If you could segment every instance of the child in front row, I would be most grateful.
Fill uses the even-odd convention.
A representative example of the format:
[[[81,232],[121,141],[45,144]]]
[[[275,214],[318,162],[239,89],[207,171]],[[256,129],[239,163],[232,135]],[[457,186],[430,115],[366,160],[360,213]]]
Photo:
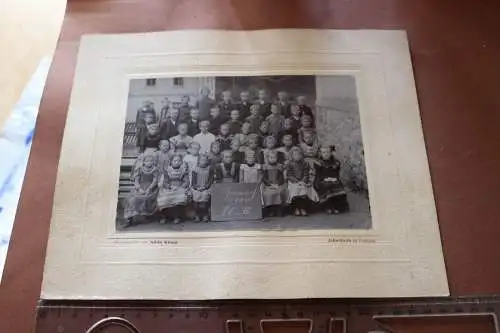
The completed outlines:
[[[233,152],[230,150],[224,150],[222,153],[222,163],[216,166],[215,175],[215,181],[218,183],[239,183],[239,165],[233,161]]]
[[[320,147],[320,160],[321,164],[317,171],[317,190],[323,204],[323,206],[328,214],[337,214],[348,209],[348,205],[345,191],[342,183],[340,180],[340,161],[336,159],[333,153],[334,147],[325,145]]]
[[[187,166],[189,174],[191,176],[191,172],[195,167],[198,163],[198,159],[201,146],[198,142],[192,141],[194,142],[191,142],[188,149],[188,153],[184,156],[183,161]]]
[[[288,181],[288,201],[296,216],[308,216],[307,210],[310,202],[316,202],[320,200],[314,188],[311,179],[310,169],[308,165],[304,160],[302,150],[298,147],[293,147],[291,151],[292,161],[286,166],[286,177]]]
[[[260,172],[261,168],[260,164],[256,163],[256,157],[254,153],[250,151],[245,157],[245,164],[240,165],[239,180],[240,183],[259,183],[261,177]]]
[[[263,199],[265,210],[267,216],[282,216],[283,212],[283,207],[286,203],[287,198],[286,195],[286,190],[285,179],[282,165],[278,164],[278,156],[277,151],[268,151],[266,159],[269,162],[262,167]]]
[[[211,192],[211,188],[214,178],[214,172],[212,167],[210,166],[208,156],[204,154],[198,155],[198,165],[192,170],[191,177],[192,181],[191,182],[192,199],[194,204],[195,214],[195,221],[198,222],[202,221],[207,223],[209,220],[209,211]]]
[[[158,210],[162,211],[164,216],[159,223],[165,224],[170,216],[173,220],[174,224],[177,224],[181,222],[184,216],[184,212],[187,201],[187,194],[189,183],[189,179],[186,167],[185,166],[182,161],[182,157],[180,154],[176,154],[171,157],[170,164],[165,171],[163,171],[160,182],[160,189],[157,200]]]

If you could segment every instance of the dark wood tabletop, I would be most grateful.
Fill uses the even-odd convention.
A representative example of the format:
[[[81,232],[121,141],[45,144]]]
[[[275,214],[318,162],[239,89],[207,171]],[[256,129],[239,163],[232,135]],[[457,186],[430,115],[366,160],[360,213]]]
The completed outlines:
[[[272,0],[202,0],[169,1],[161,0],[90,0],[69,2],[63,29],[48,80],[39,115],[33,145],[0,291],[0,331],[5,332],[31,332],[34,322],[35,308],[40,290],[58,161],[75,64],[79,38],[85,33],[123,33],[181,29],[204,29],[324,28],[341,29],[406,29],[409,38],[425,138],[436,201],[450,287],[452,295],[464,295],[500,293],[500,18],[500,2],[493,0],[473,1],[419,0]]]

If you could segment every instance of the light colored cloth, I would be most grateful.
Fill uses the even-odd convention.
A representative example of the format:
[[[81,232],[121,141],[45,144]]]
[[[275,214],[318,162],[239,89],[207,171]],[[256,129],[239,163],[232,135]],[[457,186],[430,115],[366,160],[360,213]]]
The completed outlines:
[[[314,202],[318,202],[319,201],[319,197],[316,191],[313,187],[312,185],[308,185],[303,182],[299,182],[295,183],[288,182],[288,202],[290,203],[292,202],[294,198],[299,198],[304,197],[308,198],[312,201]]]
[[[209,132],[205,134],[201,133],[196,134],[193,138],[193,141],[199,143],[200,145],[200,153],[206,153],[210,152],[210,148],[212,143],[214,142],[216,138],[213,134]]]
[[[255,164],[251,166],[250,166],[246,164],[242,164],[240,167],[240,175],[239,182],[242,183],[258,183],[260,180],[260,172],[261,168],[260,164]]]
[[[274,184],[270,185],[264,185],[262,188],[264,206],[266,207],[274,205],[279,205],[284,204],[287,200],[287,193],[285,185],[277,185]]]
[[[156,212],[156,201],[158,193],[158,188],[157,184],[158,178],[158,171],[156,167],[149,169],[141,166],[140,168],[136,170],[132,180],[138,188],[134,187],[128,199],[124,212],[124,217],[128,219],[137,216],[150,216]]]
[[[166,171],[163,175],[157,201],[157,205],[159,210],[172,207],[179,205],[185,205],[187,202],[187,193],[188,181],[186,180],[187,176],[187,171],[185,167],[182,167],[175,169],[173,167],[169,166]]]

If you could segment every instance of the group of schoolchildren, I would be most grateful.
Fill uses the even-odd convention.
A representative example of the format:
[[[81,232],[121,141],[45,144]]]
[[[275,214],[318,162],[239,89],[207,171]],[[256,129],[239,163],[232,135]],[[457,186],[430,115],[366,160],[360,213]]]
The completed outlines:
[[[206,88],[194,107],[189,106],[189,97],[184,97],[180,106],[162,109],[159,117],[151,104],[147,101],[137,113],[136,126],[136,138],[139,154],[131,174],[131,179],[134,185],[125,207],[126,227],[153,216],[160,216],[160,223],[180,223],[191,216],[198,222],[210,220],[211,187],[215,183],[255,183],[261,186],[264,216],[281,216],[288,213],[298,216],[306,216],[314,206],[331,214],[337,214],[349,208],[345,192],[339,177],[340,163],[334,156],[334,147],[319,144],[312,109],[306,105],[304,96],[299,96],[296,103],[290,103],[286,92],[279,92],[274,103],[268,102],[265,90],[260,90],[256,101],[250,103],[249,92],[242,92],[237,103],[233,101],[231,91],[223,91],[221,103],[217,103],[209,97]]]

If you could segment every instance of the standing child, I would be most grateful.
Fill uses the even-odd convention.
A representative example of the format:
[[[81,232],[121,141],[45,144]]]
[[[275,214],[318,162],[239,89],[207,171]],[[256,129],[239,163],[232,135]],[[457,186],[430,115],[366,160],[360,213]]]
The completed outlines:
[[[137,110],[136,119],[136,143],[139,148],[142,138],[145,134],[146,130],[146,125],[149,123],[156,122],[157,115],[150,101],[145,101],[140,109]]]
[[[309,128],[309,129],[302,131],[302,135],[301,136],[302,140],[300,140],[299,144],[300,148],[305,152],[310,146],[316,152],[317,152],[319,148],[319,144],[315,130]]]
[[[271,115],[269,115],[266,119],[269,123],[269,130],[270,134],[278,138],[279,134],[282,130],[285,117],[280,113],[280,109],[276,104],[272,104],[274,105],[271,105]]]
[[[248,145],[248,137],[250,133],[250,124],[246,122],[242,124],[241,131],[241,132],[234,135],[233,142],[235,138],[239,141],[240,151],[245,151]]]
[[[229,126],[226,122],[226,124],[222,124],[220,127],[220,133],[218,137],[217,135],[216,141],[218,141],[221,147],[221,151],[228,150],[231,148],[232,135],[231,137],[230,132]]]
[[[158,124],[159,123],[151,123],[146,125],[146,131],[140,143],[140,147],[139,151],[140,153],[144,152],[147,148],[158,148],[161,137],[160,128]]]
[[[240,116],[240,114],[239,110],[235,109],[231,111],[230,115],[230,119],[227,123],[229,127],[229,129],[230,135],[234,135],[240,132],[242,126],[242,122],[239,120]]]
[[[193,137],[197,134],[199,133],[199,121],[200,123],[199,114],[199,110],[194,108],[190,110],[190,115],[186,122],[188,126],[188,135],[192,136]]]
[[[124,211],[124,216],[127,221],[123,227],[128,227],[141,222],[156,212],[156,201],[158,193],[158,170],[156,164],[156,155],[152,152],[143,154],[141,162],[134,171],[132,178],[134,185]]]
[[[158,168],[160,172],[161,172],[167,168],[170,162],[170,158],[172,157],[172,153],[170,147],[170,142],[167,140],[161,140],[159,145],[158,158]]]
[[[259,109],[259,115],[265,118],[269,115],[270,115],[270,103],[268,102],[268,98],[266,90],[262,89],[261,88],[258,92],[258,98],[255,104],[258,105]]]
[[[307,115],[303,115],[301,118],[301,126],[298,130],[298,136],[299,142],[302,141],[303,141],[303,133],[306,131],[310,131],[316,134],[316,130],[314,129],[314,125],[311,117]]]
[[[189,104],[190,100],[190,98],[187,94],[181,97],[181,102],[178,108],[179,110],[178,122],[186,122],[190,116],[190,112],[192,108]]]
[[[245,151],[245,159],[247,154],[252,153],[255,155],[258,160],[258,163],[262,163],[262,160],[260,159],[261,155],[260,140],[259,136],[256,134],[250,134],[248,138],[248,146],[246,150]]]
[[[267,158],[269,150],[270,151],[276,151],[278,156],[278,163],[283,163],[284,161],[284,157],[282,153],[278,152],[276,147],[277,143],[276,139],[274,136],[270,135],[265,138],[264,143],[264,147],[261,152],[260,155],[260,162],[261,160],[263,164],[268,164]]]
[[[208,120],[204,120],[200,122],[200,133],[196,134],[193,138],[193,141],[198,142],[200,145],[200,153],[208,154],[209,153],[211,144],[215,141],[215,137],[212,133],[208,132],[210,124]]]
[[[290,111],[291,107],[288,100],[288,95],[286,91],[279,91],[277,95],[278,99],[277,104],[280,110],[280,114],[284,116],[284,117],[288,117],[291,115]]]
[[[347,197],[342,183],[340,180],[340,170],[341,164],[335,157],[333,153],[334,148],[330,146],[321,146],[320,151],[321,158],[320,160],[321,164],[317,173],[317,190],[324,208],[328,214],[337,214],[347,209],[348,209]]]
[[[210,109],[210,117],[208,120],[210,121],[209,132],[216,136],[219,135],[220,126],[226,122],[227,120],[228,119],[220,115],[220,110],[218,106],[216,106]]]
[[[312,185],[310,178],[310,169],[308,165],[304,160],[302,152],[299,147],[294,147],[291,152],[292,156],[292,161],[286,166],[286,175],[288,183],[288,201],[294,210],[294,215],[299,216],[307,216],[307,210],[310,201],[316,202],[319,200],[318,195]]]
[[[290,118],[292,122],[292,126],[295,131],[296,131],[302,126],[301,119],[301,111],[298,105],[291,105],[291,116]]]
[[[269,122],[266,120],[265,120],[261,123],[258,134],[259,136],[259,146],[262,147],[264,143],[264,139],[271,134],[269,130]]]
[[[175,136],[170,139],[173,152],[174,152],[183,156],[187,153],[187,149],[192,141],[192,137],[187,134],[188,130],[188,127],[186,123],[180,123],[178,126],[178,132],[179,134]]]
[[[278,163],[278,156],[276,151],[269,151],[266,158],[268,163],[263,165],[262,175],[263,191],[263,196],[264,206],[267,212],[266,216],[272,216],[274,215],[281,216],[283,212],[283,207],[286,202],[286,190],[283,166]]]
[[[288,134],[285,134],[282,139],[282,142],[283,146],[277,149],[277,150],[283,154],[283,162],[286,166],[291,160],[291,151],[294,146],[294,141],[293,143],[292,135]]]
[[[240,143],[238,139],[235,137],[234,137],[231,143],[231,149],[233,153],[233,161],[239,164],[243,163],[244,161],[245,156],[244,151],[241,151]],[[247,148],[246,146],[245,149]]]
[[[261,168],[260,164],[256,164],[256,157],[253,152],[249,152],[245,157],[245,164],[240,165],[239,180],[240,183],[259,183],[261,176],[260,172]]]
[[[259,104],[255,104],[250,107],[250,116],[248,116],[244,121],[250,124],[249,132],[252,133],[258,133],[261,124],[263,120],[263,117],[259,115]]]
[[[190,176],[192,171],[198,163],[198,159],[200,150],[200,144],[197,142],[192,141],[194,142],[191,142],[188,149],[188,153],[183,157],[183,163],[185,163],[188,169],[189,174]]]
[[[241,120],[243,120],[247,117],[250,116],[250,109],[251,105],[250,100],[250,95],[248,91],[242,91],[240,94],[240,101],[237,106],[240,113]]]
[[[187,194],[189,183],[189,178],[186,168],[183,164],[181,154],[176,154],[171,157],[170,164],[162,174],[162,179],[160,182],[160,189],[157,201],[158,208],[164,215],[160,222],[161,224],[165,224],[168,217],[173,219],[174,224],[180,223],[184,217],[184,210],[187,203]]]
[[[218,141],[214,141],[211,145],[209,154],[208,155],[209,160],[211,165],[214,166],[215,166],[221,163],[222,162],[221,149],[220,143]]]
[[[214,175],[213,168],[210,166],[208,156],[205,154],[200,154],[198,158],[197,166],[192,170],[191,177],[191,185],[192,195],[195,211],[195,221],[200,222],[198,221],[209,222],[209,210],[211,193],[211,189],[214,179]]]
[[[227,119],[228,119],[232,110],[236,108],[232,101],[232,95],[230,90],[227,90],[222,92],[222,101],[219,105],[220,111],[221,116]]]
[[[233,161],[232,154],[232,150],[226,150],[222,152],[222,162],[216,167],[215,174],[215,181],[218,183],[239,183],[239,165]]]

